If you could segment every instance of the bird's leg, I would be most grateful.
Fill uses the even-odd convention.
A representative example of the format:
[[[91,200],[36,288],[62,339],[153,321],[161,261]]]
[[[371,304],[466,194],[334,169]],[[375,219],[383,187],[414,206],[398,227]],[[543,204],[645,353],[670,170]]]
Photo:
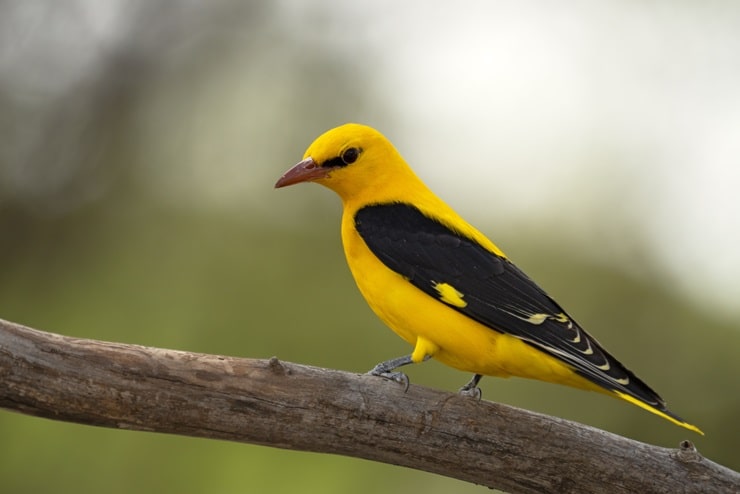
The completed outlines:
[[[413,363],[412,356],[410,355],[399,357],[385,361],[378,364],[368,372],[368,374],[385,378],[397,382],[405,386],[405,391],[408,390],[409,384],[409,379],[407,375],[401,372],[392,372],[396,369],[402,366],[408,365]],[[426,355],[423,360],[427,360],[430,356]]]
[[[480,401],[482,396],[482,392],[478,385],[479,381],[481,380],[482,376],[481,374],[475,374],[471,380],[466,384],[460,388],[459,393],[464,396],[468,396]]]

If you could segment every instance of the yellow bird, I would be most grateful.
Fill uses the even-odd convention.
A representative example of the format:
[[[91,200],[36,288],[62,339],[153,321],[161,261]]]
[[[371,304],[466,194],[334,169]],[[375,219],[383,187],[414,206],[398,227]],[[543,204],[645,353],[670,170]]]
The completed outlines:
[[[345,255],[358,288],[378,317],[414,348],[412,354],[377,364],[369,373],[409,384],[406,376],[394,369],[432,357],[450,366],[475,375],[460,392],[480,398],[478,383],[483,375],[504,377],[515,376],[551,382],[616,396],[690,430],[703,434],[699,429],[668,410],[662,398],[611,355],[534,282],[517,268],[496,245],[452,210],[421,181],[390,142],[375,129],[360,124],[346,124],[321,134],[308,148],[303,159],[286,172],[274,187],[278,188],[302,182],[316,182],[337,192],[343,203],[341,234]]]

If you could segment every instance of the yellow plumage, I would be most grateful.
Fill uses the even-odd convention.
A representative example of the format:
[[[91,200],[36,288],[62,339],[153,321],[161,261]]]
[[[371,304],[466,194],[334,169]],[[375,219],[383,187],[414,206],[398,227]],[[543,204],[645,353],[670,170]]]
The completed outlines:
[[[699,429],[671,413],[657,395],[604,351],[604,361],[595,361],[592,352],[603,350],[543,292],[511,265],[502,251],[427,188],[386,138],[372,128],[356,124],[346,124],[322,134],[307,150],[303,160],[281,177],[276,187],[307,181],[317,182],[335,191],[343,202],[341,234],[346,259],[360,291],[378,317],[414,348],[410,360],[396,359],[379,365],[374,373],[389,376],[393,366],[434,358],[448,365],[478,375],[469,385],[474,389],[480,375],[531,378],[601,392],[624,399],[683,427],[701,433]],[[489,267],[505,269],[520,286],[534,294],[534,306],[528,303],[499,302],[495,294],[510,296],[506,291],[498,292],[498,276],[468,265],[462,252],[458,267],[436,266],[434,260],[443,255],[453,263],[458,263],[456,247],[445,243],[463,242],[469,256],[482,256]],[[568,341],[549,343],[557,335],[568,335]],[[492,323],[500,320],[512,323]],[[537,310],[531,307],[551,308]]]

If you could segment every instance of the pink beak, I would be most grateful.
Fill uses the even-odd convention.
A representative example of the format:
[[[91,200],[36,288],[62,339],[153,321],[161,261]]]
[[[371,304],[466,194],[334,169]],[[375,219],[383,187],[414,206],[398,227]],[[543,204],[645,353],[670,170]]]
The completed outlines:
[[[313,181],[327,176],[330,170],[320,167],[310,156],[295,165],[283,174],[275,184],[275,188],[279,188],[303,182]]]

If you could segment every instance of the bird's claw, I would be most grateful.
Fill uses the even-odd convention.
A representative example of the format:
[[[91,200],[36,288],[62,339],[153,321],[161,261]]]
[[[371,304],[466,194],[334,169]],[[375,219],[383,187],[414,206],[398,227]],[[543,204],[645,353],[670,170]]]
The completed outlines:
[[[476,386],[470,387],[466,385],[459,389],[459,395],[467,397],[477,400],[475,401],[481,401],[482,396],[482,392],[480,388]]]
[[[480,401],[482,396],[482,392],[478,385],[483,375],[480,374],[475,374],[471,380],[462,387],[460,388],[459,393],[463,396],[470,397],[476,400],[476,401]]]
[[[373,370],[368,373],[368,374],[381,377],[385,379],[393,381],[400,384],[404,387],[404,393],[408,390],[410,383],[408,376],[404,373],[400,372],[389,372],[385,371],[381,372]]]

